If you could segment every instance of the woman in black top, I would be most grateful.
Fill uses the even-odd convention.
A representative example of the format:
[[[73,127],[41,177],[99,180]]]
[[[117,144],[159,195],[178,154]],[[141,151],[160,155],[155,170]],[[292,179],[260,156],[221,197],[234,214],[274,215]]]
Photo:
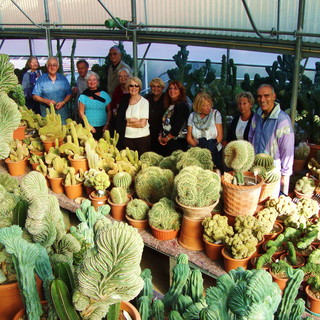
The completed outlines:
[[[187,103],[186,94],[186,89],[180,81],[175,80],[170,82],[166,91],[164,102],[165,112],[162,118],[162,129],[159,136],[159,143],[163,146],[162,153],[165,156],[171,155],[172,152],[178,150],[186,151],[188,146],[186,139],[187,129],[187,122],[189,114],[189,107]]]
[[[165,94],[163,91],[165,87],[164,81],[160,78],[155,78],[150,81],[151,92],[144,97],[149,101],[149,120],[148,120],[150,128],[151,147],[151,151],[158,153],[162,152],[161,151],[161,146],[158,141],[159,133],[162,127],[162,117],[165,111],[164,106],[164,100]]]
[[[255,113],[251,110],[254,103],[254,99],[253,95],[249,92],[241,92],[236,96],[236,100],[239,112],[233,119],[231,124],[228,130],[227,141],[229,142],[235,140],[248,140],[248,135],[251,124],[252,118]]]

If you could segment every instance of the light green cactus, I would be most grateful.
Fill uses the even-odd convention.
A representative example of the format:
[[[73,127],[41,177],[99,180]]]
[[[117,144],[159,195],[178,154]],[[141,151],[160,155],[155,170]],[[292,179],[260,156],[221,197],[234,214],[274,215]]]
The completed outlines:
[[[151,166],[143,169],[138,173],[135,179],[135,190],[138,197],[148,202],[154,203],[160,200],[161,198],[166,197],[170,198],[172,193],[173,185],[174,175],[172,171],[167,169],[162,169],[158,167]]]
[[[10,152],[9,157],[11,161],[20,161],[28,157],[29,156],[29,152],[28,147],[26,144],[19,140],[15,139],[16,140],[12,140],[9,145],[10,147]]]
[[[72,167],[66,167],[63,172],[64,176],[64,182],[65,186],[76,185],[84,181],[84,174],[82,169],[80,169],[78,173],[76,173],[76,169]]]
[[[64,177],[64,170],[68,167],[68,163],[67,159],[63,158],[59,157],[61,156],[57,156],[53,158],[52,163],[53,168],[48,168],[48,174],[50,178],[60,178]]]
[[[267,172],[265,168],[261,166],[254,165],[250,170],[252,173],[253,171],[254,176],[258,176],[258,175],[265,180],[267,176]]]
[[[18,180],[13,177],[9,174],[5,172],[0,172],[0,185],[2,185],[6,191],[11,193],[18,194],[20,193],[19,184]]]
[[[115,187],[120,187],[124,188],[128,193],[130,191],[129,188],[132,182],[132,178],[130,174],[129,173],[124,171],[125,172],[120,172],[116,173],[113,177],[113,183]]]
[[[244,183],[244,179],[243,172],[248,170],[251,168],[254,161],[254,148],[252,144],[247,141],[243,140],[236,140],[228,143],[224,150],[224,162],[227,167],[232,168],[235,172],[235,178],[233,182],[234,184],[243,185]]]
[[[266,183],[272,183],[280,180],[281,176],[281,172],[280,172],[279,168],[275,167],[276,166],[271,166],[268,170],[266,175],[265,182]]]
[[[126,209],[126,214],[136,220],[142,220],[147,219],[149,208],[149,206],[143,200],[139,199],[133,199],[132,201],[128,202]]]
[[[295,146],[294,153],[294,159],[301,160],[306,160],[308,157],[310,153],[310,146],[305,142],[300,142],[296,148]]]
[[[146,152],[141,155],[140,160],[145,167],[150,166],[159,166],[159,163],[163,160],[163,156],[151,151],[147,152]]]
[[[116,222],[112,223],[106,219],[105,220],[99,219],[95,225],[95,241],[96,247],[94,251],[84,259],[82,263],[76,270],[76,277],[78,281],[73,296],[73,302],[76,309],[81,312],[82,319],[99,320],[105,317],[111,305],[123,301],[127,301],[131,300],[138,295],[143,286],[143,280],[140,275],[141,274],[140,263],[144,244],[142,239],[136,229],[122,222]]]
[[[220,196],[221,183],[219,175],[213,171],[205,170],[197,166],[189,166],[181,170],[174,180],[174,186],[176,195],[179,202],[184,205],[194,207],[203,207],[210,206],[218,200]]]
[[[123,204],[129,201],[128,196],[128,195],[125,189],[121,187],[113,187],[110,192],[110,196],[112,203],[117,204]]]
[[[212,156],[211,152],[207,149],[198,147],[195,147],[188,149],[188,151],[179,154],[178,156],[178,160],[176,166],[178,170],[180,170],[188,166],[198,166],[202,168],[203,169],[213,170],[214,164],[212,160]]]
[[[207,241],[215,243],[223,243],[224,240],[226,236],[232,236],[234,233],[232,226],[229,226],[227,217],[226,216],[222,216],[218,214],[216,214],[211,217],[209,217],[205,218],[202,222],[202,224],[204,228],[204,232],[203,236]]]
[[[308,194],[313,193],[316,187],[314,180],[314,179],[304,176],[296,182],[295,186],[295,190],[299,192],[304,194]]]
[[[97,191],[99,190],[104,191],[110,186],[110,182],[108,174],[104,171],[98,171],[93,177],[91,181],[92,185]]]
[[[254,161],[254,165],[262,166],[263,167],[268,171],[269,168],[274,165],[274,160],[272,156],[268,154],[264,153],[259,153],[261,154],[256,154],[255,157]]]
[[[258,220],[259,221],[264,225],[265,231],[264,229],[265,234],[271,233],[272,230],[278,214],[275,208],[271,207],[272,208],[265,208],[258,212],[256,216]]]
[[[159,229],[170,230],[179,230],[181,225],[181,214],[176,211],[174,203],[170,199],[166,198],[162,198],[159,202],[155,203],[148,213],[149,223],[152,226]]]
[[[45,156],[41,155],[32,154],[30,158],[29,157],[29,162],[32,164],[40,163],[40,158],[43,162],[44,159],[44,157]]]

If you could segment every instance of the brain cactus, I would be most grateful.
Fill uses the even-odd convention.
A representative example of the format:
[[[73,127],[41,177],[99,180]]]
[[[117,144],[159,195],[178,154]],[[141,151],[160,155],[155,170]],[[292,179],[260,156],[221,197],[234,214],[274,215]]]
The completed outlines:
[[[254,165],[262,166],[263,167],[268,171],[269,168],[273,166],[274,162],[274,160],[272,156],[268,154],[264,153],[261,153],[256,155],[254,161]]]
[[[205,207],[211,205],[218,200],[220,194],[220,190],[221,184],[219,175],[213,171],[205,170],[197,166],[190,166],[181,170],[175,178],[174,182],[175,186],[175,191],[179,202],[184,205],[192,207]]]
[[[212,156],[211,152],[207,149],[198,147],[193,147],[195,148],[191,148],[186,152],[180,154],[178,160],[177,165],[177,169],[180,170],[188,166],[198,166],[204,169],[212,170],[214,165],[212,160]]]
[[[128,200],[128,195],[125,189],[121,187],[115,187],[111,189],[110,194],[111,201],[115,204],[122,204],[127,202]]]
[[[149,212],[148,216],[150,225],[154,227],[159,229],[170,230],[179,230],[181,223],[181,216],[175,209],[174,202],[167,198],[162,198],[160,201],[153,205],[152,209]]]
[[[148,215],[149,207],[143,200],[139,199],[134,199],[128,203],[126,209],[126,214],[136,220],[142,220],[146,219]]]
[[[163,158],[164,157],[154,152],[149,151],[151,152],[146,152],[141,155],[140,159],[141,163],[146,165],[147,166],[159,166],[159,164]]]
[[[252,144],[247,141],[243,140],[236,140],[228,143],[224,150],[224,161],[226,166],[233,169],[235,173],[236,180],[239,185],[244,183],[243,172],[250,169],[254,161],[254,148]]]
[[[151,166],[141,170],[137,175],[135,179],[135,190],[138,197],[148,202],[154,203],[160,200],[161,198],[166,197],[170,198],[172,193],[173,185],[174,175],[172,171],[168,169],[162,169],[158,167]]]

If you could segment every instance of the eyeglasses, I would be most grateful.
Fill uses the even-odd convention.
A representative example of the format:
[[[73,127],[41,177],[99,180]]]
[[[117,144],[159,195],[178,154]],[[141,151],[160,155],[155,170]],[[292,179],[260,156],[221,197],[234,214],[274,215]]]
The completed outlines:
[[[48,64],[48,67],[58,67],[58,65],[56,64]]]
[[[140,86],[136,84],[130,84],[129,87],[133,88],[134,87],[138,88]]]

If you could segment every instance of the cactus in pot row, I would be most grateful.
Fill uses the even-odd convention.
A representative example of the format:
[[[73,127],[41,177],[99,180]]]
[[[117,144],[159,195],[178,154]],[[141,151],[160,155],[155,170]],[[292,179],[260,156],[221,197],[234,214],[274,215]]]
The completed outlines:
[[[126,212],[127,216],[135,220],[144,220],[148,218],[149,207],[146,203],[146,202],[140,199],[134,199],[128,203],[126,208]]]
[[[295,186],[295,190],[294,190],[297,196],[300,198],[305,196],[305,197],[309,196],[310,197],[312,196],[316,187],[314,179],[304,176],[296,182]]]
[[[9,144],[10,149],[9,160],[15,162],[20,161],[27,158],[29,156],[29,152],[27,144],[19,140],[15,139]]]

